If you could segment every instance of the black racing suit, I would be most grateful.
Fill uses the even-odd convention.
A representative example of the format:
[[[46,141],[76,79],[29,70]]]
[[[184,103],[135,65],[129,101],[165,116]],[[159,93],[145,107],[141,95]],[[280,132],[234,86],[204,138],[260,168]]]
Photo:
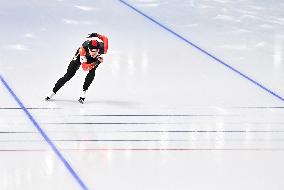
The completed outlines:
[[[74,76],[76,72],[80,67],[81,63],[80,58],[82,56],[81,53],[82,49],[84,52],[84,57],[86,61],[87,59],[87,63],[93,63],[94,65],[94,67],[90,70],[89,70],[87,75],[86,75],[84,83],[83,88],[84,91],[88,90],[88,89],[94,78],[96,69],[101,62],[98,60],[98,56],[95,58],[91,57],[88,49],[90,43],[89,39],[82,44],[82,45],[76,52],[76,53],[69,65],[67,69],[67,71],[65,75],[57,81],[53,89],[54,94],[55,93],[68,81]],[[106,50],[104,42],[98,42],[100,43],[99,54],[103,54],[106,53]]]

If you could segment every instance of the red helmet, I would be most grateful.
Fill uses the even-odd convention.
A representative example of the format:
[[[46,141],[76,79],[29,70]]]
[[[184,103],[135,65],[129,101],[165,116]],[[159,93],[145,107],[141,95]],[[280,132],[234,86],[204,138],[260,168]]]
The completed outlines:
[[[100,47],[100,45],[98,41],[96,40],[91,40],[89,43],[89,48],[92,49],[99,49]]]

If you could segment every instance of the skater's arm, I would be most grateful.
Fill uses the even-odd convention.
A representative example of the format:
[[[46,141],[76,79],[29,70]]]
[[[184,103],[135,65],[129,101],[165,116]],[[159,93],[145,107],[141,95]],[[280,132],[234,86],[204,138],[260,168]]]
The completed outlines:
[[[87,63],[86,52],[85,48],[82,46],[79,48],[80,60],[81,64],[86,63]]]
[[[80,62],[84,71],[87,71],[93,69],[90,67],[94,66],[92,64],[88,64],[86,56],[86,51],[84,47],[82,45],[79,50],[80,58]]]
[[[108,49],[108,38],[106,36],[98,34],[98,38],[102,40],[104,44],[104,50],[103,54],[106,54]]]

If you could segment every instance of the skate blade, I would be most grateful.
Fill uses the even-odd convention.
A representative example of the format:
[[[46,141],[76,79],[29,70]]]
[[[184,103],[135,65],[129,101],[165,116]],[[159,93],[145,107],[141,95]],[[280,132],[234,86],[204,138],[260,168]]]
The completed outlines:
[[[77,101],[82,104],[84,103],[84,100],[80,99]]]

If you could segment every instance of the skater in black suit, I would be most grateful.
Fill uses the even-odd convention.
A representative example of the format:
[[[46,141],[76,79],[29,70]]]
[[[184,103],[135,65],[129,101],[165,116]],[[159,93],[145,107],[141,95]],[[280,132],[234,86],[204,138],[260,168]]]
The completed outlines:
[[[64,76],[59,79],[56,83],[52,91],[45,99],[46,100],[50,100],[64,84],[72,78],[80,67],[81,66],[84,71],[88,71],[88,75],[87,73],[83,86],[83,91],[78,101],[83,104],[84,102],[86,93],[95,76],[95,71],[99,64],[103,62],[103,57],[100,55],[105,54],[106,54],[108,49],[108,38],[105,36],[97,33],[93,33],[91,34],[87,37],[91,39],[86,41],[82,44],[82,46],[78,48],[75,55],[70,63]]]

